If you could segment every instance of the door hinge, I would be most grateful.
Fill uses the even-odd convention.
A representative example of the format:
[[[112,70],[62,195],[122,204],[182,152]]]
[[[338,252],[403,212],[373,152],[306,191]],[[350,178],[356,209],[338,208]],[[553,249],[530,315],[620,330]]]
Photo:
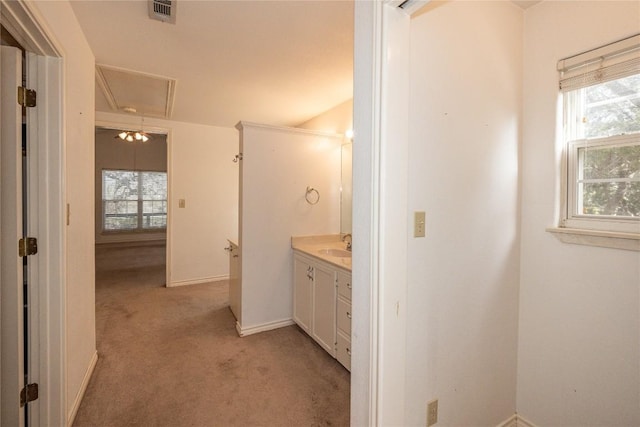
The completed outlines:
[[[21,390],[20,395],[20,406],[23,407],[26,403],[31,402],[37,399],[39,392],[37,383],[31,383],[33,384],[28,384]]]
[[[18,89],[18,102],[21,106],[26,107],[36,107],[36,91],[20,86]]]
[[[19,240],[19,256],[22,257],[33,255],[37,254],[37,238],[27,237]]]

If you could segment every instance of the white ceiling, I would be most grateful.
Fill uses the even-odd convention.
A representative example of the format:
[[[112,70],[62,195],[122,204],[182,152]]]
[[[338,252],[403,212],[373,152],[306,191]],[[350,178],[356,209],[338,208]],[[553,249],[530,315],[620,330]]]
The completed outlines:
[[[163,76],[176,80],[172,120],[230,127],[242,120],[278,125],[294,126],[352,97],[353,63],[353,4],[352,0],[288,1],[217,1],[177,0],[177,24],[168,24],[148,19],[147,1],[73,0],[71,4],[96,58],[96,63],[142,73]],[[98,84],[96,90],[96,110],[113,112]],[[130,105],[142,113],[144,106]]]
[[[96,58],[97,64],[128,70],[140,74],[150,74],[176,80],[171,120],[230,127],[242,120],[276,125],[295,126],[351,98],[353,85],[353,0],[273,0],[177,0],[176,24],[163,23],[148,18],[147,0],[72,0],[71,4]],[[113,112],[114,99],[107,102],[100,85],[96,85],[96,111]],[[524,10],[539,1],[511,0]],[[138,105],[125,105],[136,109],[138,115],[145,113],[144,101]],[[132,94],[141,86],[133,79],[128,83]],[[126,93],[126,81],[117,81],[120,91]]]

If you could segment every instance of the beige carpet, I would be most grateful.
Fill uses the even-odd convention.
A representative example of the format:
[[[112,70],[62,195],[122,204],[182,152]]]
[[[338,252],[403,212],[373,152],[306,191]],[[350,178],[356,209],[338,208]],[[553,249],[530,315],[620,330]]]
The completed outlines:
[[[74,426],[345,426],[349,424],[349,373],[295,326],[240,338],[235,333],[235,321],[228,307],[228,283],[222,282],[173,288],[164,288],[164,246],[146,247],[113,247],[96,249],[96,310],[98,362],[75,421]]]

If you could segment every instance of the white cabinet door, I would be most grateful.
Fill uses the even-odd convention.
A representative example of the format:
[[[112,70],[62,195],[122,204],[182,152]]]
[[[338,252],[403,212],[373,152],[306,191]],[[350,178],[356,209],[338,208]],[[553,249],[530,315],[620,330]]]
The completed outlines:
[[[294,320],[305,332],[310,333],[311,329],[312,311],[312,290],[313,286],[311,266],[306,259],[296,255],[294,258],[294,299],[293,316]]]
[[[240,322],[240,301],[241,297],[240,293],[239,270],[239,249],[237,245],[230,242],[230,249],[229,254],[230,258],[229,289],[229,302],[231,310],[237,320]]]
[[[351,361],[351,349],[350,351],[351,344],[350,337],[345,336],[342,331],[338,331],[337,336],[337,343],[336,358],[346,369],[350,371]]]
[[[328,352],[335,358],[336,311],[336,294],[335,271],[327,268],[318,264],[313,264],[313,304],[312,337]]]

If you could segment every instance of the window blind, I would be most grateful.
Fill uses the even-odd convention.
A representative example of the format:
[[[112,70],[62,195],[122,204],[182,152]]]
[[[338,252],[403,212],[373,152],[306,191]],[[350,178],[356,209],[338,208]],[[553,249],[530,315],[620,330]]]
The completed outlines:
[[[638,34],[596,49],[566,58],[559,61],[557,68],[560,74],[560,90],[564,92],[573,90],[621,78],[640,73],[640,34]]]

